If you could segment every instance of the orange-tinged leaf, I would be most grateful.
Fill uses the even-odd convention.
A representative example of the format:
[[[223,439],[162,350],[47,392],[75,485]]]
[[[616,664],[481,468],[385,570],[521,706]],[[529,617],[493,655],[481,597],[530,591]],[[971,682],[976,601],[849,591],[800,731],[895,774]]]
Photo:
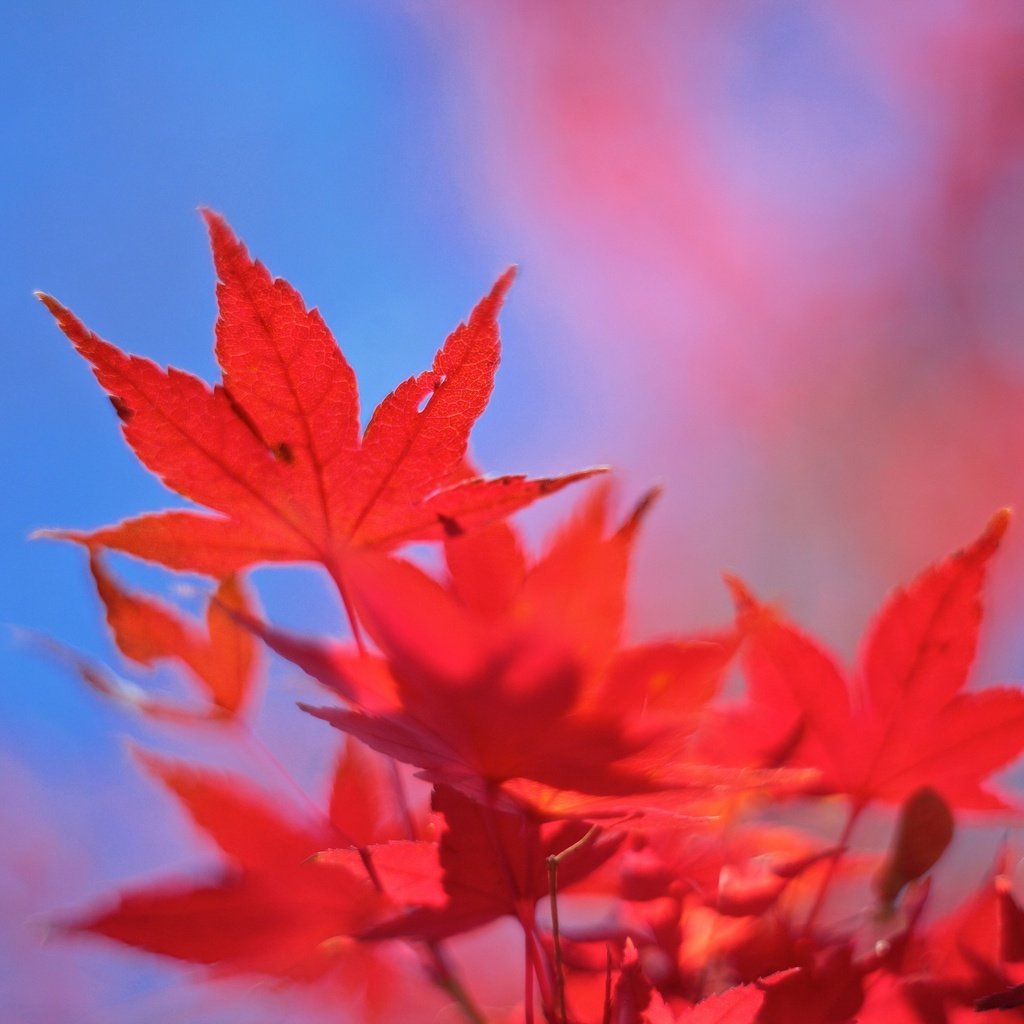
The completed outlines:
[[[595,471],[542,480],[508,477],[491,480],[467,476],[465,457],[470,430],[489,400],[499,359],[497,315],[514,273],[508,270],[438,351],[431,369],[404,382],[378,406],[361,441],[358,435],[358,399],[354,375],[316,310],[307,310],[297,292],[250,258],[221,217],[206,213],[220,285],[216,351],[225,381],[212,389],[193,376],[124,353],[86,329],[76,317],[49,296],[40,296],[78,351],[86,358],[117,409],[126,439],[143,463],[179,494],[221,515],[174,511],[145,516],[93,532],[49,531],[50,535],[114,548],[176,568],[225,576],[257,562],[316,561],[336,572],[339,555],[353,547],[389,548],[412,540],[435,539],[498,519]]]
[[[252,602],[238,579],[228,578],[220,583],[207,608],[206,628],[162,603],[124,589],[105,568],[96,552],[91,552],[90,568],[116,644],[126,658],[147,667],[160,660],[168,660],[182,664],[206,691],[213,706],[226,715],[235,715],[243,705],[251,689],[258,667],[255,644],[251,635],[230,613],[251,614]]]
[[[209,683],[214,701],[218,706],[234,711],[240,707],[248,694],[258,661],[254,642],[246,629],[240,627],[235,614],[252,614],[253,608],[251,600],[237,577],[229,577],[221,582],[208,606],[206,620],[209,642],[207,650],[205,678]]]

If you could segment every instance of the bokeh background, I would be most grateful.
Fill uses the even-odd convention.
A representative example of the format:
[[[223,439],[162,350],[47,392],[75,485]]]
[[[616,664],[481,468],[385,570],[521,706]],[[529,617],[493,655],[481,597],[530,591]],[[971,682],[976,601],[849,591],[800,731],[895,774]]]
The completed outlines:
[[[213,277],[196,206],[222,210],[254,252],[321,309],[360,376],[365,409],[418,368],[508,262],[523,268],[503,317],[504,359],[494,400],[474,436],[477,460],[490,471],[558,472],[600,462],[616,466],[623,503],[656,481],[666,490],[639,547],[632,628],[637,636],[697,629],[729,616],[718,571],[737,571],[848,657],[886,589],[975,535],[995,508],[1024,502],[1024,9],[1017,0],[644,0],[513,0],[501,3],[326,0],[148,3],[7,0],[0,42],[0,335],[3,345],[3,622],[54,637],[97,658],[113,658],[80,551],[27,537],[42,525],[96,526],[174,502],[119,440],[114,412],[30,292],[40,287],[58,296],[108,339],[212,378]],[[281,998],[252,985],[183,987],[190,973],[83,943],[41,942],[47,920],[120,885],[202,860],[170,804],[135,776],[125,756],[125,735],[173,747],[177,738],[138,728],[12,631],[0,654],[0,1009],[13,1023],[280,1020]],[[1016,529],[995,571],[978,681],[1024,679],[1024,539]],[[304,685],[274,665],[260,730],[314,787],[322,732],[292,708]],[[339,613],[313,572],[257,572],[262,604],[279,623],[310,630],[336,629]],[[130,578],[195,605],[197,595],[160,574],[117,563]],[[560,497],[524,519],[534,538],[568,506]]]

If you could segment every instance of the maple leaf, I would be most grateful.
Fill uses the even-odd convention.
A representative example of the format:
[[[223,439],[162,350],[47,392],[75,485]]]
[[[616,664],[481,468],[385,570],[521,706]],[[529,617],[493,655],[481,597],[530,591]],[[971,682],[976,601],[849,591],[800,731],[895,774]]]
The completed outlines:
[[[445,827],[440,840],[440,861],[445,899],[440,904],[416,908],[365,933],[370,938],[408,937],[436,940],[467,931],[506,915],[532,921],[533,905],[549,893],[548,857],[573,847],[591,831],[587,825],[577,822],[542,825],[522,813],[513,813],[482,805],[449,786],[439,785],[434,789],[433,808],[444,817]],[[624,836],[598,836],[567,856],[559,871],[559,886],[568,886],[588,875],[615,854]]]
[[[368,847],[398,839],[413,838],[418,831],[416,821],[408,807],[397,807],[394,763],[348,736],[337,761],[329,805],[329,815],[332,825],[356,847]]]
[[[122,894],[112,907],[85,915],[63,926],[69,930],[90,932],[169,957],[218,966],[224,970],[265,973],[293,979],[318,975],[331,969],[339,948],[330,941],[365,929],[391,907],[362,872],[310,861],[316,851],[339,841],[339,834],[325,821],[322,826],[300,824],[280,814],[264,796],[253,791],[240,779],[140,752],[138,759],[178,800],[199,830],[216,844],[228,864],[218,880],[211,883],[160,882]]]
[[[765,1001],[757,1019],[760,1024],[854,1024],[864,1000],[864,985],[865,967],[853,962],[852,951],[849,946],[839,946],[815,956],[807,950],[802,951],[798,970],[785,971],[766,983]]]
[[[166,957],[207,965],[218,974],[258,973],[288,982],[330,982],[360,1020],[402,1019],[409,1005],[429,1007],[431,1014],[440,1010],[440,997],[427,984],[418,956],[409,948],[358,941],[355,937],[410,903],[438,902],[443,898],[436,844],[404,842],[335,851],[335,858],[316,855],[322,848],[351,840],[338,825],[354,820],[342,813],[343,793],[351,789],[353,760],[344,757],[335,778],[331,819],[303,823],[236,777],[149,754],[136,753],[138,761],[176,797],[196,827],[217,846],[225,862],[216,879],[198,882],[160,881],[124,892],[112,903],[63,924],[66,931],[97,935]],[[370,778],[363,766],[357,776],[362,782]]]
[[[719,994],[710,996],[675,1018],[680,1024],[754,1024],[764,1001],[764,992],[752,985],[739,985]]]
[[[145,515],[94,532],[46,531],[49,535],[112,548],[177,569],[225,577],[257,562],[315,561],[337,574],[339,553],[352,547],[386,549],[414,540],[436,540],[506,515],[599,469],[548,479],[474,477],[465,460],[469,432],[489,400],[499,359],[497,315],[514,273],[508,270],[437,352],[431,369],[405,381],[379,404],[361,438],[356,378],[316,309],[307,310],[298,292],[249,257],[220,216],[206,212],[219,280],[216,352],[224,382],[212,389],[195,377],[125,353],[95,335],[54,299],[39,295],[80,354],[88,360],[121,419],[124,436],[141,461],[171,489],[213,512],[174,511]]]
[[[358,705],[356,709],[304,708],[384,753],[421,768],[436,782],[498,784],[518,777],[581,793],[615,795],[694,783],[685,766],[674,770],[679,743],[664,743],[653,762],[644,751],[683,720],[692,728],[693,712],[712,694],[732,652],[731,645],[704,641],[664,641],[646,648],[621,648],[627,570],[639,520],[649,499],[618,529],[608,528],[607,491],[598,487],[533,565],[516,555],[517,541],[506,523],[447,543],[451,579],[446,587],[407,562],[374,553],[352,554],[343,569],[358,616],[386,659],[395,685],[389,701],[382,686],[373,687],[374,706],[360,702],[368,682],[333,652],[263,632],[272,646]],[[489,596],[480,574],[496,582]]]
[[[720,994],[714,994],[677,1014],[669,1007],[644,974],[637,951],[632,942],[627,940],[622,966],[615,985],[610,1011],[605,1018],[615,1024],[754,1024],[764,1001],[764,992],[753,985],[737,985]]]
[[[90,568],[117,647],[125,657],[147,668],[163,659],[181,664],[204,688],[213,707],[209,715],[231,717],[238,714],[248,697],[258,670],[258,660],[252,635],[234,618],[234,614],[252,614],[252,602],[240,581],[232,577],[221,582],[207,607],[205,628],[160,602],[128,591],[105,569],[97,553],[90,555]],[[166,717],[173,711],[184,714],[166,702],[151,698],[138,706],[143,712],[158,717]]]
[[[899,804],[921,787],[931,786],[951,808],[997,809],[1009,806],[984,784],[991,774],[1016,759],[1024,745],[1024,693],[1017,687],[990,687],[977,692],[961,692],[975,653],[985,570],[1009,523],[1009,513],[999,512],[974,543],[927,570],[907,587],[896,591],[884,605],[868,635],[857,671],[849,678],[825,649],[756,600],[740,583],[733,581],[744,639],[744,665],[749,688],[749,704],[739,715],[726,719],[726,736],[713,745],[724,752],[735,746],[740,730],[769,737],[777,753],[766,756],[770,762],[814,765],[824,772],[819,791],[847,793],[858,807],[875,800]]]

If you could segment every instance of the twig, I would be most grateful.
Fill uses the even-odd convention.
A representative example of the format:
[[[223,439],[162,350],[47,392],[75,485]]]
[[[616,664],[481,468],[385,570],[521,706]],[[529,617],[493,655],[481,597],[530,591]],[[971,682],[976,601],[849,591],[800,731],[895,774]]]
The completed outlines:
[[[562,956],[557,897],[558,869],[561,861],[588,843],[597,831],[596,824],[578,840],[559,853],[548,855],[547,866],[555,965],[556,985],[559,1011],[562,1024],[567,1024],[568,1019],[566,1001],[564,968]]]

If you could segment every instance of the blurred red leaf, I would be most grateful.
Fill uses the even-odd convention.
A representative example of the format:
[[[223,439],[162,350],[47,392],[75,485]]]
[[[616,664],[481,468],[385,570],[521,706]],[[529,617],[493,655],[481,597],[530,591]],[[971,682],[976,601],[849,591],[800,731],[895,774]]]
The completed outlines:
[[[811,639],[757,601],[739,583],[734,583],[744,644],[750,703],[740,717],[778,739],[789,736],[776,763],[809,764],[823,769],[822,791],[845,792],[857,803],[880,800],[897,804],[922,786],[931,786],[952,808],[1005,808],[1005,802],[983,784],[992,773],[1016,759],[1024,745],[1024,694],[1016,687],[993,687],[977,692],[961,692],[974,654],[981,612],[980,597],[986,567],[1009,523],[1006,511],[996,514],[978,541],[929,569],[906,588],[898,590],[884,606],[870,632],[859,669],[850,682],[831,656]]]
[[[606,488],[596,488],[534,563],[524,561],[516,534],[506,524],[447,542],[450,582],[447,588],[410,564],[370,552],[348,556],[344,569],[354,607],[388,662],[398,703],[392,708],[366,706],[358,695],[365,686],[329,648],[310,648],[309,642],[281,640],[274,645],[358,705],[355,709],[306,709],[386,754],[425,769],[431,779],[454,783],[473,778],[494,784],[520,778],[580,793],[615,795],[693,784],[686,764],[679,765],[679,733],[694,729],[696,713],[715,691],[736,646],[734,637],[674,640],[633,648],[621,647],[630,556],[639,522],[653,495],[644,499],[621,527],[609,529]],[[483,596],[485,577],[497,581],[491,601]]]
[[[237,622],[232,613],[252,614],[252,600],[239,580],[231,576],[220,583],[207,608],[205,629],[164,604],[124,589],[104,567],[97,553],[92,552],[90,558],[91,571],[117,646],[126,658],[147,667],[160,660],[169,660],[183,665],[206,689],[215,708],[230,716],[238,713],[249,694],[258,666],[254,642],[250,632]]]
[[[522,813],[516,814],[481,805],[448,786],[436,786],[432,806],[444,817],[445,827],[440,840],[440,856],[446,900],[442,905],[418,908],[369,932],[372,937],[409,937],[437,939],[465,932],[504,915],[532,917],[534,904],[549,893],[547,856],[561,854],[589,833],[588,825],[572,822],[543,826]],[[565,858],[559,869],[559,888],[566,887],[587,876],[615,853],[623,836],[598,836]]]

